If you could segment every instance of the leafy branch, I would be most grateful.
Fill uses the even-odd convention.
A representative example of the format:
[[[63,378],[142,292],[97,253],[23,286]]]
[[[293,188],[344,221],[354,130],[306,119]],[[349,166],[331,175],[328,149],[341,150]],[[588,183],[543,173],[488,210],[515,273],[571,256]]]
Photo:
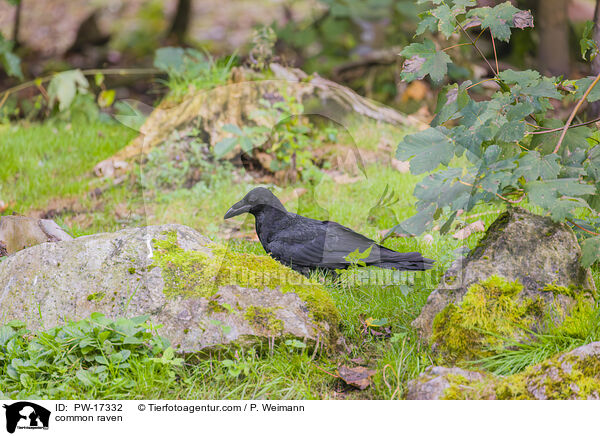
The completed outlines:
[[[404,137],[398,146],[396,158],[410,161],[411,173],[425,175],[415,188],[417,214],[392,229],[399,233],[419,234],[437,225],[442,233],[449,231],[456,217],[480,204],[498,203],[511,206],[517,204],[538,206],[555,221],[572,223],[582,238],[582,264],[589,265],[600,258],[600,198],[597,193],[600,182],[600,134],[589,127],[596,119],[573,125],[573,120],[584,102],[600,101],[600,75],[572,81],[554,77],[546,77],[533,70],[520,71],[508,70],[500,71],[495,40],[508,41],[514,28],[533,27],[533,19],[529,11],[521,11],[508,2],[491,7],[478,7],[473,0],[434,0],[431,9],[422,15],[417,34],[421,35],[428,31],[438,33],[447,39],[457,34],[463,39],[444,49],[437,49],[431,38],[408,45],[401,53],[405,58],[402,76],[404,80],[411,81],[429,76],[433,81],[440,82],[446,77],[452,48],[470,45],[483,58],[495,77],[446,85],[440,92],[435,116],[430,128]],[[494,81],[500,86],[488,100],[473,100],[468,92],[485,81]],[[566,122],[552,117],[553,101],[568,101],[573,99],[577,101]],[[495,68],[476,43],[486,29],[491,36]],[[468,32],[475,28],[481,28],[475,40]],[[461,168],[456,167],[457,157],[468,163]],[[590,43],[582,45],[589,49]]]

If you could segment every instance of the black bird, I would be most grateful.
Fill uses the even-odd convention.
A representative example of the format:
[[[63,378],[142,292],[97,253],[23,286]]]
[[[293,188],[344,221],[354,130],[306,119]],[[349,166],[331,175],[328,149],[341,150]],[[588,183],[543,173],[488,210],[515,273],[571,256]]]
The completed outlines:
[[[332,270],[343,269],[355,264],[400,270],[425,270],[431,268],[434,261],[426,258],[417,252],[400,253],[378,245],[372,240],[354,231],[335,222],[316,220],[288,212],[275,195],[265,188],[260,187],[252,190],[244,198],[229,209],[223,219],[227,219],[245,213],[254,214],[257,235],[266,252],[278,261],[305,275],[316,269]],[[358,262],[347,256],[357,251],[367,256]]]

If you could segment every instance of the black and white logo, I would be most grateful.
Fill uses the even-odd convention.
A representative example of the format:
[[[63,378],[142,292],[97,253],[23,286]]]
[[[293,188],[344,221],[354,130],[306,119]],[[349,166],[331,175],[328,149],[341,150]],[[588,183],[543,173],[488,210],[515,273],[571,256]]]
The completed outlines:
[[[4,405],[6,417],[6,429],[10,434],[14,433],[16,429],[25,429],[29,430],[36,429],[41,429],[48,430],[50,417],[51,412],[43,407],[31,402],[22,401],[8,405]]]

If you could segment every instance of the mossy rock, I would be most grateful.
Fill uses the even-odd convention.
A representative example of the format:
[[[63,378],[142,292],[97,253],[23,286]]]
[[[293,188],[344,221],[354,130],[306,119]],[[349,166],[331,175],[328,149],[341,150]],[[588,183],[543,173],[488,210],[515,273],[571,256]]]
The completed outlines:
[[[524,292],[524,286],[517,280],[511,283],[499,276],[491,276],[488,280],[472,285],[459,303],[450,303],[434,317],[433,330],[430,340],[433,349],[444,364],[459,364],[492,356],[512,347],[517,343],[529,342],[536,339],[532,333],[574,329],[591,316],[593,305],[590,296],[568,288],[550,285],[538,291],[536,296]]]
[[[331,298],[323,286],[300,275],[267,256],[232,252],[183,225],[164,225],[122,230],[118,232],[87,236],[68,241],[37,245],[10,256],[0,264],[0,283],[5,284],[0,296],[0,324],[16,319],[24,321],[32,331],[50,328],[69,319],[77,320],[99,311],[110,318],[129,317],[148,314],[153,324],[162,326],[159,333],[168,338],[181,352],[194,352],[225,345],[245,346],[258,342],[294,338],[313,344],[329,345],[337,336],[339,316]]]
[[[600,342],[593,342],[547,360],[520,373],[504,377],[498,377],[486,372],[469,371],[459,368],[430,367],[416,378],[408,383],[406,399],[469,399],[473,400],[492,399],[556,400],[579,399],[600,399]]]
[[[500,276],[510,283],[517,281],[522,286],[518,300],[522,302],[544,300],[544,310],[549,309],[567,314],[581,299],[587,299],[595,295],[595,287],[589,269],[582,268],[579,261],[581,250],[574,233],[567,225],[553,222],[550,218],[532,214],[521,208],[511,208],[500,216],[488,229],[476,248],[465,258],[458,259],[445,273],[438,288],[431,293],[421,313],[413,323],[423,339],[430,340],[433,333],[434,319],[450,305],[459,306],[473,285],[486,281],[492,276]],[[550,286],[559,292],[543,291]]]

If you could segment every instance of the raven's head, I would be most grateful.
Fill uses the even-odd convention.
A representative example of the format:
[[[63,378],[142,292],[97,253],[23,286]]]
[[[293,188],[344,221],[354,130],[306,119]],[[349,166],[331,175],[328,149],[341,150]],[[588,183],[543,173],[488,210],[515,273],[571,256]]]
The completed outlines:
[[[232,206],[227,212],[223,218],[226,219],[237,216],[244,213],[250,213],[254,214],[268,206],[285,211],[284,207],[277,197],[272,192],[267,189],[262,187],[258,187],[247,193],[243,199]]]

